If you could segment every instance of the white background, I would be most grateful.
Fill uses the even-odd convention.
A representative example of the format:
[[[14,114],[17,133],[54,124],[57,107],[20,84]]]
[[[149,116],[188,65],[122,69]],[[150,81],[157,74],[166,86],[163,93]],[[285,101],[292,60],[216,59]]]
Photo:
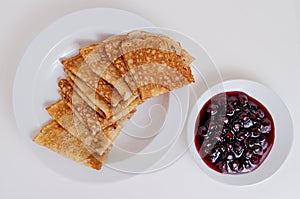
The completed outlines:
[[[152,1],[132,0],[38,0],[1,0],[0,15],[0,131],[0,155],[1,159],[0,170],[0,199],[29,198],[33,199],[38,198],[122,198],[195,198],[208,197],[235,198],[239,197],[248,198],[282,198],[286,197],[293,198],[299,193],[300,163],[299,118],[300,106],[300,94],[299,90],[300,82],[299,36],[300,32],[300,0],[184,0],[180,1],[166,0]],[[142,16],[159,26],[174,29],[184,33],[192,37],[204,46],[219,68],[224,79],[243,78],[254,80],[262,83],[274,90],[283,100],[289,109],[294,123],[294,144],[286,162],[272,177],[261,183],[245,187],[231,186],[215,182],[206,176],[197,166],[188,152],[176,163],[164,170],[150,174],[138,175],[116,182],[92,184],[76,181],[63,177],[48,168],[32,154],[17,131],[12,110],[12,89],[15,71],[22,55],[32,39],[46,26],[54,20],[66,14],[77,10],[99,6],[119,8],[133,12]]]

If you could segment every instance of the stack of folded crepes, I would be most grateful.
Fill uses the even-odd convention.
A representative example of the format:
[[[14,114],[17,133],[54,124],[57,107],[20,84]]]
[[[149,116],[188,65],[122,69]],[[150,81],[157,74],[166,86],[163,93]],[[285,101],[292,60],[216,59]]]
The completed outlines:
[[[119,35],[96,44],[80,49],[79,54],[62,61],[67,76],[59,81],[58,85],[60,88],[59,92],[61,99],[55,103],[50,105],[46,109],[54,120],[46,124],[34,138],[34,142],[46,147],[66,157],[95,169],[100,169],[120,131],[125,124],[134,114],[138,105],[148,99],[195,82],[189,65],[193,62],[193,58],[182,48],[179,43],[164,35],[151,33],[142,31],[133,31],[125,35]]]

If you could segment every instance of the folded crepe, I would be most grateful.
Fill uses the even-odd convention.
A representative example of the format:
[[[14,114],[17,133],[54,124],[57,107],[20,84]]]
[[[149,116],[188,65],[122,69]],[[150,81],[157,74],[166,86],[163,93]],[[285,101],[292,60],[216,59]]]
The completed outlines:
[[[93,52],[93,55],[96,56],[97,49],[102,48],[103,50],[103,45],[107,58],[110,60],[106,62],[111,62],[115,68],[119,71],[119,75],[124,79],[131,91],[133,96],[134,96],[138,95],[137,88],[135,82],[131,81],[130,74],[128,71],[127,66],[125,65],[120,47],[122,41],[126,39],[128,37],[125,35],[121,35],[104,41],[100,44],[96,44],[83,48],[80,49],[80,54],[86,59],[91,52]],[[102,49],[102,53],[104,53],[103,51]]]
[[[124,61],[127,67],[127,70],[130,71],[132,79],[136,84],[139,90],[142,99],[150,98],[184,86],[194,82],[194,79],[189,66],[187,63],[191,63],[193,59],[187,52],[182,50],[181,46],[176,42],[165,36],[155,35],[151,35],[151,33],[139,32],[132,32],[128,34],[128,38],[121,42],[121,48]]]
[[[116,106],[122,99],[122,98],[117,90],[111,85],[92,71],[85,61],[81,54],[78,54],[78,55],[62,61],[62,63],[66,69],[73,73],[75,75],[80,79],[86,83],[94,92],[96,92],[105,100],[110,104],[114,106]]]
[[[91,105],[89,104],[92,108],[101,114],[102,113],[104,114],[104,118],[109,118],[117,114],[127,108],[134,100],[139,101],[137,105],[142,102],[140,101],[142,100],[135,100],[139,98],[138,97],[133,95],[128,99],[126,100],[122,100],[116,107],[112,106],[104,100],[102,98],[98,93],[94,91],[89,87],[87,85],[85,82],[75,76],[74,74],[67,70],[64,71],[69,75],[66,79],[72,86],[73,88],[78,94],[82,98],[87,102],[91,102],[93,104]]]
[[[72,135],[78,139],[82,142],[84,147],[88,149],[91,153],[96,154],[101,157],[102,154],[111,146],[118,136],[122,128],[129,119],[133,115],[134,111],[125,116],[115,123],[101,130],[96,133],[90,129],[88,125],[82,122],[82,118],[80,119],[62,99],[56,103],[50,105],[46,108],[48,112],[52,117],[56,121],[65,129]]]
[[[83,93],[87,93],[86,90],[82,91],[78,89],[71,79],[67,77],[66,79],[61,79],[59,82],[59,86],[61,89],[60,93],[62,97],[72,110],[74,108],[74,113],[79,115],[84,118],[88,122],[89,120],[98,121],[101,128],[105,128],[106,126],[111,124],[117,121],[121,118],[128,114],[136,109],[136,108],[141,102],[139,98],[135,98],[129,101],[125,101],[119,104],[115,107],[109,107],[109,112],[106,112],[106,117],[102,117],[100,113],[99,115],[99,110],[97,106],[89,106],[89,102],[91,97],[91,101],[96,100],[90,95],[87,96]],[[108,113],[110,113],[108,118]],[[84,100],[86,97],[86,101]],[[94,125],[96,124],[91,124]]]
[[[84,48],[80,49],[80,53],[84,59],[89,68],[100,77],[102,78],[116,88],[116,89],[124,100],[127,100],[132,94],[130,89],[122,77],[122,76],[119,71],[111,61],[107,55],[105,51],[105,42],[102,42],[98,45],[93,45],[92,48]]]
[[[109,149],[100,156],[96,158],[87,150],[81,141],[74,136],[69,133],[63,128],[55,121],[51,121],[42,128],[39,133],[34,137],[33,141],[38,144],[58,153],[67,158],[71,159],[84,165],[90,167],[94,169],[100,170],[102,166],[104,161],[108,155]]]

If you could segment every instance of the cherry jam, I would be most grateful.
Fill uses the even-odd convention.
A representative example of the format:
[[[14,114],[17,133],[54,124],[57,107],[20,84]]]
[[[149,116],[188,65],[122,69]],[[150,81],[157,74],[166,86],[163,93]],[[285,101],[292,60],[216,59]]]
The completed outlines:
[[[203,161],[212,169],[218,172],[228,174],[239,174],[251,172],[259,167],[268,155],[274,143],[274,122],[267,108],[259,102],[245,93],[237,91],[218,94],[206,102],[198,115],[199,121],[196,125],[197,127],[197,131],[195,137],[195,145]]]

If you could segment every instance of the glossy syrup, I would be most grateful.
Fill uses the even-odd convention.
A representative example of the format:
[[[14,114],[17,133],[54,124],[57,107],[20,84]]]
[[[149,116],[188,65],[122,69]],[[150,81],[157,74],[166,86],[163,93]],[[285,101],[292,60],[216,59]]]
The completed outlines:
[[[273,145],[275,135],[274,122],[271,115],[265,106],[250,96],[245,93],[237,91],[218,94],[207,101],[200,111],[198,117],[198,121],[196,125],[197,129],[195,137],[195,145],[203,161],[212,169],[220,173],[237,174],[248,173],[258,168],[263,162],[268,155]]]

